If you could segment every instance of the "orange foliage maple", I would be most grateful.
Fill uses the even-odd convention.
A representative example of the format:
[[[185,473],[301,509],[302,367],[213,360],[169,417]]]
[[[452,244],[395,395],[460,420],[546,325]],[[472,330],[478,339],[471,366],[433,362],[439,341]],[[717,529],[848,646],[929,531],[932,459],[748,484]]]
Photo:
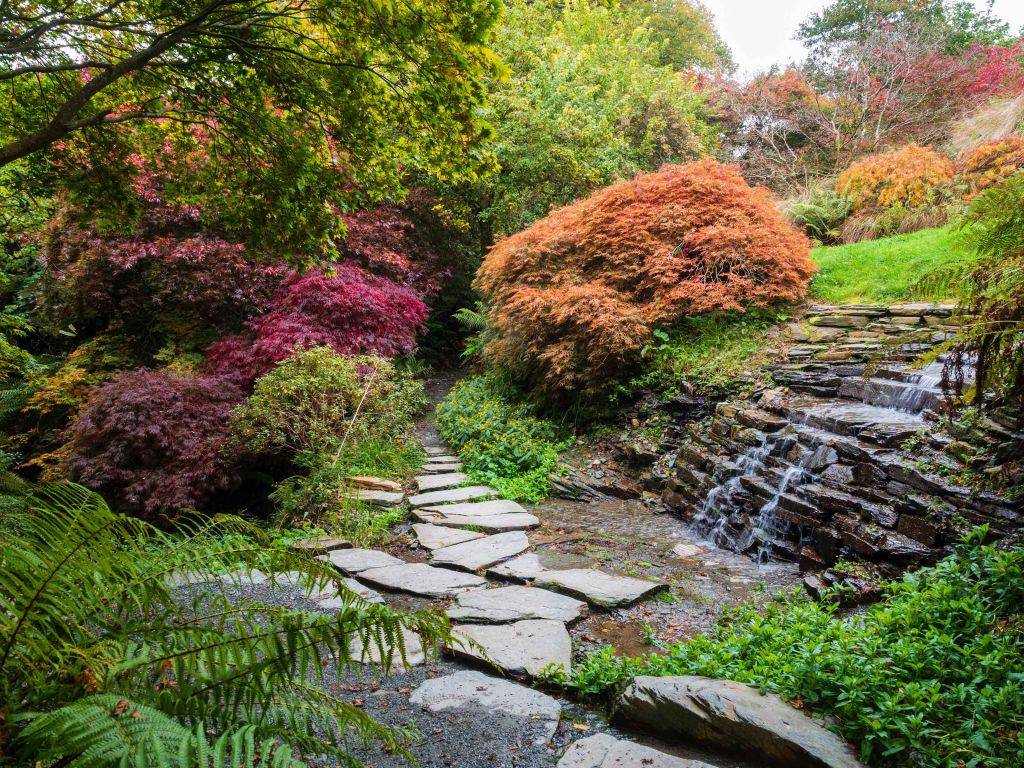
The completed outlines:
[[[692,315],[802,299],[814,270],[807,238],[784,219],[766,189],[749,187],[736,166],[704,160],[686,165],[666,165],[657,172],[606,187],[590,197],[557,210],[525,230],[496,243],[477,272],[476,286],[488,299],[493,337],[483,353],[490,361],[521,373],[531,384],[551,394],[596,393],[623,376],[636,363],[653,330]]]
[[[855,212],[874,211],[900,205],[910,209],[931,202],[936,193],[952,184],[956,168],[949,158],[928,147],[910,144],[895,150],[865,156],[853,163],[839,175],[836,184],[836,192],[852,199]]]
[[[982,143],[964,153],[960,160],[961,181],[967,186],[967,197],[973,197],[982,191],[1003,181],[1011,175],[1024,167],[1024,135],[1015,135]]]

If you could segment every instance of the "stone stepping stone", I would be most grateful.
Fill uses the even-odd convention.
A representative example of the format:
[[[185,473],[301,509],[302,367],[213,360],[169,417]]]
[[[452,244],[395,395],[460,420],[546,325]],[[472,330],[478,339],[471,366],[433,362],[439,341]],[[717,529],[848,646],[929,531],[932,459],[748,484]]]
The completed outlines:
[[[353,602],[351,596],[340,592],[329,582],[320,587],[310,587],[309,579],[305,573],[291,571],[275,574],[270,579],[276,587],[282,585],[300,589],[306,598],[315,602],[322,608],[329,609],[339,609]],[[379,604],[384,604],[384,599],[380,594],[349,577],[340,578],[341,583],[349,590],[368,602]]]
[[[446,649],[458,658],[497,667],[508,675],[523,677],[536,677],[550,665],[562,668],[567,674],[571,669],[571,638],[563,622],[551,620],[523,620],[511,624],[491,625],[460,625],[452,629],[454,643]]]
[[[393,646],[387,642],[383,643],[383,654],[381,646],[374,637],[369,637],[365,643],[357,634],[352,637],[349,644],[349,651],[352,659],[362,664],[382,665],[389,651],[391,656],[387,671],[392,672],[417,666],[422,665],[426,658],[421,639],[417,633],[404,629],[400,630],[405,650],[405,658],[403,662],[401,650],[397,644]]]
[[[452,462],[446,462],[440,463],[424,464],[420,470],[425,474],[436,474],[460,471],[463,467],[461,462],[456,461]]]
[[[424,446],[424,452],[429,455],[434,456],[443,454],[447,451],[444,447],[428,445],[429,446]]]
[[[427,523],[416,523],[412,527],[419,545],[430,550],[434,550],[477,539],[482,538],[485,534],[451,527],[438,526]]]
[[[449,516],[414,510],[413,515],[420,521],[442,526],[461,528],[478,528],[488,533],[495,533],[526,530],[539,526],[540,522],[537,517],[529,513],[507,514],[484,516],[454,515]]]
[[[491,500],[445,504],[423,507],[427,511],[434,512],[446,515],[484,516],[514,513],[526,513],[526,509],[516,502],[504,499],[495,499]]]
[[[379,506],[390,507],[395,506],[401,503],[404,497],[403,493],[399,492],[365,489],[354,489],[353,498],[372,504]]]
[[[498,624],[530,619],[548,619],[570,624],[580,619],[587,611],[586,603],[565,595],[538,588],[522,586],[508,586],[493,589],[477,590],[459,595],[455,604],[446,611],[448,617],[457,622],[464,622]]]
[[[420,475],[415,478],[418,490],[421,493],[445,488],[456,487],[461,485],[468,481],[468,475],[460,472],[445,473],[432,475]]]
[[[539,557],[536,553],[527,553],[487,569],[487,575],[497,578],[523,582],[532,580],[546,570],[541,564]]]
[[[454,596],[463,591],[480,587],[486,585],[486,580],[476,575],[433,566],[421,563],[402,563],[400,564],[361,571],[358,575],[359,580],[377,587],[432,598],[440,598]]]
[[[567,570],[547,570],[537,576],[534,583],[538,586],[547,587],[579,597],[594,605],[608,608],[629,605],[650,593],[665,588],[664,584],[611,574],[594,569],[569,569]]]
[[[313,554],[324,554],[335,550],[351,548],[353,546],[351,542],[342,538],[325,535],[312,537],[293,542],[290,546],[292,549],[309,552]]]
[[[460,457],[450,454],[439,454],[435,455],[431,455],[427,457],[427,463],[449,463],[461,461]]]
[[[244,568],[224,574],[219,577],[219,581],[228,585],[242,587],[253,587],[262,585],[271,580],[271,576],[257,569],[244,569]],[[200,581],[209,581],[209,577],[203,577]]]
[[[681,758],[638,744],[624,740],[617,739],[607,734],[597,734],[572,743],[557,764],[556,768],[631,768],[643,766],[643,768],[716,768],[702,761]]]
[[[354,476],[346,478],[347,483],[351,485],[366,489],[373,490],[396,492],[402,492],[402,487],[399,482],[372,476]]]
[[[475,572],[519,554],[529,548],[529,542],[525,534],[520,531],[502,533],[473,540],[434,550],[430,559],[432,564]]]
[[[393,565],[404,564],[404,561],[383,551],[358,548],[333,551],[319,558],[330,562],[341,571],[350,575],[358,573],[365,570]]]
[[[554,736],[561,714],[561,705],[557,700],[548,695],[519,684],[486,675],[476,671],[461,671],[445,676],[427,680],[412,692],[409,702],[435,713],[445,711],[465,712],[465,716],[472,717],[498,714],[528,722],[539,730],[539,734],[535,741],[537,745],[545,744]]]
[[[450,502],[463,502],[484,499],[500,495],[496,490],[487,486],[476,485],[435,491],[410,496],[408,500],[411,506],[416,507],[444,504]]]

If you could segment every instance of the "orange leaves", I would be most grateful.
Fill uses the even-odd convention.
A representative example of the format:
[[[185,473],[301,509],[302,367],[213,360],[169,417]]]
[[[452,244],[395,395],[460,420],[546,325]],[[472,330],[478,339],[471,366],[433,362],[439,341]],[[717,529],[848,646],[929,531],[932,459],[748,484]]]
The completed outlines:
[[[784,220],[766,190],[749,187],[735,166],[705,160],[683,166],[665,166],[659,171],[604,188],[591,197],[555,211],[527,229],[498,243],[485,258],[475,282],[491,304],[490,320],[497,335],[485,352],[491,361],[522,373],[531,383],[550,393],[596,392],[624,376],[635,365],[653,330],[688,315],[800,299],[814,270],[806,238]]]
[[[1000,139],[985,142],[964,153],[960,162],[961,179],[967,187],[967,197],[973,197],[982,191],[1001,182],[1017,171],[1024,167],[1024,136],[1015,135]]]
[[[850,165],[837,179],[836,190],[839,194],[852,198],[855,212],[874,211],[900,205],[910,209],[931,202],[936,193],[952,184],[956,169],[950,159],[928,147],[910,144],[895,150],[866,156]]]

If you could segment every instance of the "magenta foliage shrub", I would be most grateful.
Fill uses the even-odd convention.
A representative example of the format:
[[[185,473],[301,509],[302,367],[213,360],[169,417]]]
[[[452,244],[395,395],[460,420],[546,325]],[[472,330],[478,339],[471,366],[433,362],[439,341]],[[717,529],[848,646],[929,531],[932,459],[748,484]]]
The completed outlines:
[[[341,263],[331,275],[318,270],[290,277],[271,303],[272,310],[247,322],[247,334],[227,337],[213,344],[207,352],[207,370],[213,373],[232,376],[248,383],[292,354],[296,348],[326,346],[341,354],[374,354],[387,357],[408,353],[414,350],[417,332],[422,328],[428,313],[427,307],[413,289],[398,285],[389,279],[370,274],[353,263]]]
[[[228,415],[244,396],[237,384],[222,377],[190,377],[163,370],[142,369],[122,373],[96,391],[75,424],[70,428],[72,453],[68,467],[71,478],[97,491],[129,511],[151,516],[202,507],[211,494],[227,489],[236,478],[233,459],[223,449],[228,432]]]
[[[248,254],[244,246],[209,233],[120,236],[107,236],[69,226],[54,225],[50,231],[44,256],[54,287],[46,302],[62,321],[101,328],[114,319],[127,326],[140,321],[150,325],[156,313],[177,312],[220,328],[263,309],[288,272],[282,267],[262,264]]]

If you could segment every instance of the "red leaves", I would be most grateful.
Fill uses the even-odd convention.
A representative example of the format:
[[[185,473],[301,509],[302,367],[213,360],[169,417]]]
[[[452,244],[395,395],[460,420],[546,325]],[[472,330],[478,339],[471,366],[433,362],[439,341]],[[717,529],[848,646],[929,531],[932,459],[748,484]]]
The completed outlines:
[[[376,354],[389,357],[411,352],[415,348],[416,335],[427,317],[428,309],[416,293],[387,279],[369,274],[355,264],[345,263],[337,266],[333,276],[317,270],[301,275],[292,275],[271,302],[271,310],[247,323],[247,335],[228,337],[212,345],[207,354],[209,371],[249,381],[267,371],[276,363],[288,357],[297,347],[326,346],[341,354]]]
[[[497,338],[485,351],[490,360],[522,372],[534,383],[551,392],[598,391],[634,366],[653,329],[693,314],[801,299],[814,269],[807,239],[784,220],[766,191],[749,187],[735,167],[706,160],[684,166],[664,166],[660,171],[605,188],[589,198],[556,211],[525,230],[498,243],[487,256],[477,276],[477,285],[488,297]]]
[[[223,451],[229,413],[244,397],[237,385],[221,377],[189,377],[145,368],[123,373],[97,389],[71,431],[73,453],[68,466],[71,478],[100,492],[127,509],[150,516],[202,506],[211,494],[228,489],[235,477],[231,458]]]

